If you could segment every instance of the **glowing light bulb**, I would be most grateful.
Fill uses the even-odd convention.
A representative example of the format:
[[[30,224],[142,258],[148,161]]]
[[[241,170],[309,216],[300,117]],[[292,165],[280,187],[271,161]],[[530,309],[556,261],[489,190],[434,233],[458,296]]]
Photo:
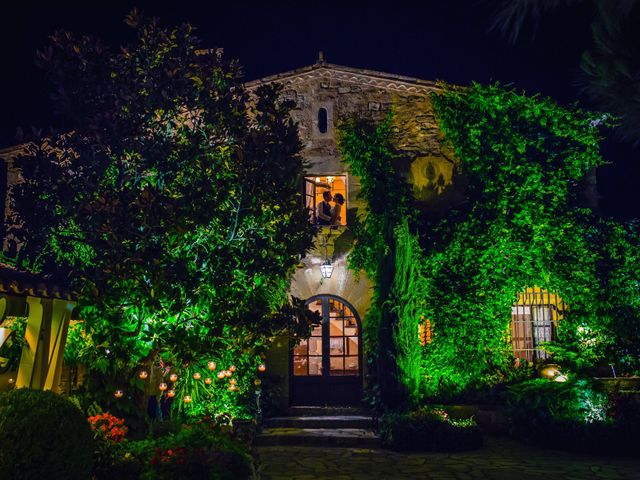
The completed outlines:
[[[193,378],[196,380],[200,380],[201,376],[202,375],[198,372],[197,372],[193,374]]]
[[[235,372],[237,368],[236,367],[235,365],[231,365],[229,368],[229,371],[233,373],[234,372]]]
[[[141,370],[138,375],[140,379],[142,379],[144,380],[148,378],[148,372],[145,370]]]
[[[208,364],[208,369],[211,371],[215,370],[217,365],[215,361],[209,361]]]
[[[236,385],[237,381],[237,380],[233,378],[229,380],[230,384],[231,385]]]
[[[225,371],[222,370],[217,373],[217,378],[219,379],[223,379],[225,376]]]
[[[167,395],[169,398],[173,398],[175,395],[175,391],[172,389],[167,391]]]
[[[178,379],[178,375],[174,373],[172,374],[171,374],[169,378],[171,382],[176,382]]]
[[[114,392],[114,397],[120,399],[118,398],[122,398],[124,394],[123,390],[122,390],[119,389]]]
[[[185,398],[183,399],[184,403],[190,403],[192,400],[191,396],[187,395],[183,397]]]
[[[232,372],[229,370],[227,370],[224,372],[226,377],[230,377],[232,376]]]
[[[258,365],[258,371],[261,372],[265,372],[266,370],[266,366],[265,364],[262,364]]]
[[[167,390],[167,384],[163,382],[159,384],[159,389],[160,391],[164,391]]]
[[[212,384],[212,379],[209,377],[208,376],[205,380],[205,384],[210,385]]]

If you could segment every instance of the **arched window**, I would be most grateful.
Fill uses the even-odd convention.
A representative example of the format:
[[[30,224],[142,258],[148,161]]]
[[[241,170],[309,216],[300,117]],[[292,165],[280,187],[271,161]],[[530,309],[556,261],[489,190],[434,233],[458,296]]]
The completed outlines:
[[[318,109],[318,129],[320,133],[326,133],[328,128],[328,113],[326,108],[322,107]]]
[[[557,323],[563,317],[566,307],[564,302],[560,296],[537,287],[524,289],[512,307],[511,335],[514,357],[531,362],[548,359],[548,353],[541,348],[542,344],[555,340],[557,335]]]

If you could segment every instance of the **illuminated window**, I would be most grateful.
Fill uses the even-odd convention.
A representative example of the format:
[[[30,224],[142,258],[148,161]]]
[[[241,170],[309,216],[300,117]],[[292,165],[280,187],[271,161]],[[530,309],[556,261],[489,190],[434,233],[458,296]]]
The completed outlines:
[[[419,325],[419,336],[420,342],[422,346],[426,346],[427,344],[431,343],[432,337],[431,325],[431,321],[428,319],[425,320],[422,316]]]
[[[518,300],[512,307],[511,335],[514,357],[531,362],[548,359],[548,353],[541,349],[541,345],[556,339],[558,322],[563,316],[566,308],[564,302],[558,295],[536,287],[528,288],[518,296]]]
[[[328,113],[326,108],[319,108],[318,113],[318,129],[320,133],[326,133],[328,128]]]
[[[321,176],[309,176],[305,177],[305,206],[309,209],[311,222],[318,225],[326,224],[318,216],[320,208],[324,208],[324,214],[330,216],[331,209],[335,207],[336,203],[335,198],[341,196],[345,202],[341,205],[339,218],[334,225],[346,225],[347,195],[347,179],[346,175],[323,175]],[[323,202],[323,195],[326,190],[331,193],[332,199],[326,207]]]

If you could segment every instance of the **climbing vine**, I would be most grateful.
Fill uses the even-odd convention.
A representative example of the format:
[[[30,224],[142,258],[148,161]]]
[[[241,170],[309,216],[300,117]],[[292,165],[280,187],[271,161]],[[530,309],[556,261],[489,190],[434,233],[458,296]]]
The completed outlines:
[[[356,245],[350,261],[353,268],[365,270],[375,284],[375,296],[367,327],[374,356],[392,357],[397,369],[387,370],[397,377],[413,403],[422,396],[442,398],[467,394],[512,380],[525,371],[516,370],[510,340],[511,309],[520,292],[534,286],[556,293],[571,307],[559,325],[558,340],[544,347],[570,370],[578,373],[608,362],[630,373],[640,368],[638,351],[640,306],[638,298],[640,241],[636,224],[625,226],[596,216],[584,205],[582,181],[603,162],[599,152],[600,128],[611,123],[607,116],[557,104],[548,98],[529,96],[499,86],[474,84],[465,90],[445,85],[431,98],[438,126],[455,153],[458,183],[453,188],[464,188],[464,202],[436,221],[418,213],[426,209],[408,194],[407,185],[393,163],[400,155],[389,140],[390,116],[377,126],[361,120],[348,122],[341,128],[340,147],[344,160],[361,179],[363,196],[370,208],[356,232]],[[428,318],[431,342],[420,348],[417,326]],[[385,345],[386,336],[394,341]]]

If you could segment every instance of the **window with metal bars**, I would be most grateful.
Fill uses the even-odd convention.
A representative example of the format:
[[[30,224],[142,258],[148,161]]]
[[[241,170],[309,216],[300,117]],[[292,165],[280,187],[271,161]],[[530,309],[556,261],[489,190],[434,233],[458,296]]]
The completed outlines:
[[[518,359],[533,362],[547,359],[549,354],[542,349],[542,344],[556,340],[558,321],[563,318],[566,307],[564,302],[559,295],[537,287],[524,289],[526,290],[519,294],[517,302],[512,306],[511,337],[514,355]]]

